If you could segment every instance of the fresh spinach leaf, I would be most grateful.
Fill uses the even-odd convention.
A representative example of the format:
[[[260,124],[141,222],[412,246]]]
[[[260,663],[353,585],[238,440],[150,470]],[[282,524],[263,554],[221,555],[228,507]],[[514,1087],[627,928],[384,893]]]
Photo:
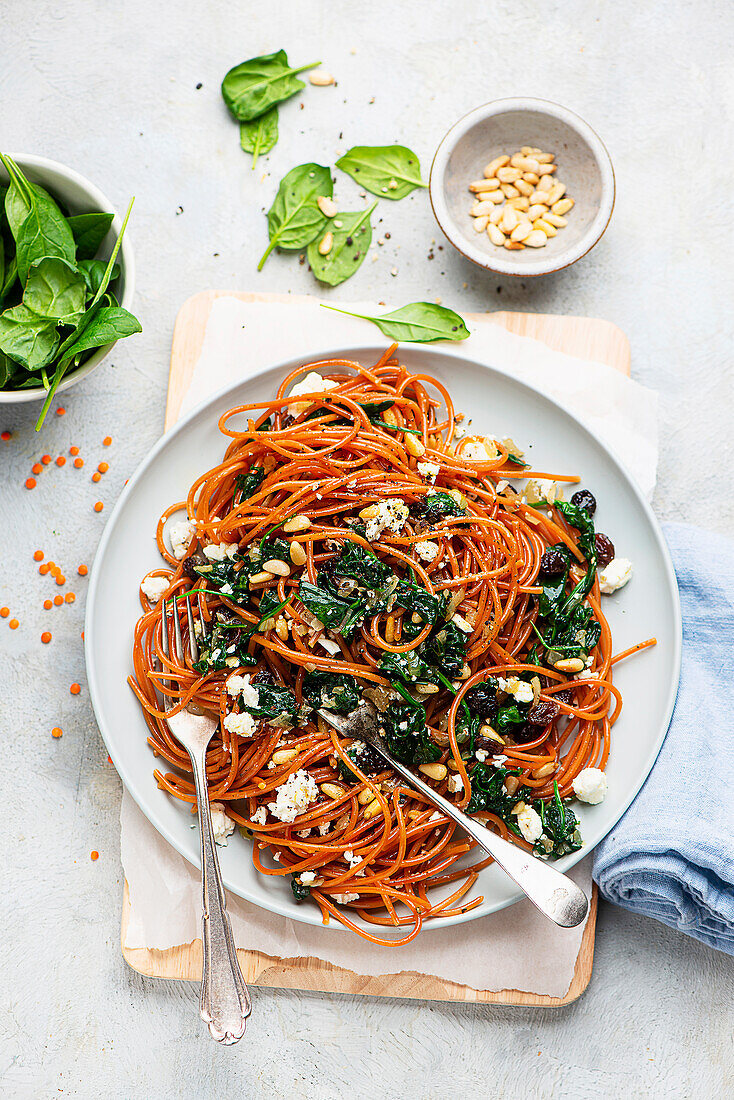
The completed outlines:
[[[366,315],[322,304],[324,308],[372,322],[390,339],[402,342],[431,342],[442,340],[460,341],[468,338],[470,334],[463,320],[458,314],[446,307],[426,302],[412,303],[385,315],[378,316]]]
[[[252,168],[254,171],[259,156],[264,155],[271,151],[277,143],[279,135],[278,128],[278,107],[275,105],[258,117],[249,121],[241,121],[240,126],[240,144],[242,149],[252,155]]]
[[[96,294],[103,280],[106,269],[106,262],[102,260],[82,260],[77,263],[77,267],[84,279],[87,287],[87,293],[90,298]],[[115,264],[110,275],[110,282],[114,282],[120,276],[120,269],[119,265]]]
[[[41,317],[70,324],[76,323],[84,311],[85,293],[86,288],[84,278],[73,265],[62,259],[53,257],[44,257],[34,263],[30,269],[23,296],[23,305]]]
[[[320,196],[331,197],[333,192],[333,184],[329,168],[313,163],[308,163],[292,168],[280,182],[278,192],[267,216],[270,242],[258,264],[258,270],[262,269],[268,257],[274,248],[291,251],[306,247],[323,229],[327,220],[319,208],[316,201]]]
[[[418,157],[409,149],[400,145],[391,146],[354,146],[336,162],[338,167],[348,174],[361,186],[380,197],[396,200],[403,198],[416,188],[423,188],[427,186],[422,179]]]
[[[37,185],[31,185],[17,165],[8,157],[0,153],[0,158],[10,176],[11,184],[6,200],[6,211],[16,244],[16,263],[21,283],[25,283],[29,268],[33,262],[44,257],[60,257],[74,263],[76,248],[71,229],[56,203],[46,191]],[[27,207],[26,216],[17,225],[16,217]],[[19,196],[19,202],[10,199],[11,192]],[[9,204],[16,226],[11,222]]]
[[[333,235],[333,244],[327,255],[321,255],[319,251],[319,239],[314,239],[308,246],[307,255],[313,274],[318,280],[331,286],[337,286],[355,273],[363,262],[371,243],[372,229],[369,218],[376,206],[376,202],[366,210],[352,213],[340,213],[337,220],[342,223],[340,228],[334,227],[334,220],[330,220],[326,227]]]
[[[91,349],[108,345],[122,338],[141,332],[142,328],[137,318],[124,308],[117,306],[104,306],[94,314],[88,323],[79,329],[74,340],[59,359],[59,365],[64,365]]]
[[[60,336],[57,330],[57,321],[39,316],[22,303],[3,312],[0,316],[0,350],[29,371],[39,370],[51,363],[58,349],[60,342]]]
[[[250,59],[230,69],[223,79],[221,89],[224,100],[231,113],[237,120],[246,122],[258,118],[276,104],[288,98],[304,88],[304,83],[297,78],[297,74],[319,66],[320,61],[295,68],[290,67],[285,51],[281,50],[274,53]]]
[[[91,347],[102,346],[120,337],[140,330],[139,322],[126,311],[116,306],[105,307],[99,303],[107,290],[134,202],[134,197],[129,204],[117,239],[105,269],[101,283],[74,331],[65,339],[58,349],[59,357],[53,378],[48,386],[47,395],[35,427],[36,432],[41,429],[55,392],[71,362]],[[121,311],[117,314],[106,314],[99,326],[95,326],[95,318],[106,309]],[[132,327],[133,321],[138,328]]]
[[[114,217],[114,213],[93,212],[89,213],[71,216],[67,220],[76,244],[76,260],[93,260],[110,228]]]

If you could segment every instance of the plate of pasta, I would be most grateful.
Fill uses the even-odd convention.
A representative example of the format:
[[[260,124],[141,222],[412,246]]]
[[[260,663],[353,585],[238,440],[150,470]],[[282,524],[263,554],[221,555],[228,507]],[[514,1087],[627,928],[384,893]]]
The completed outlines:
[[[486,915],[520,898],[515,885],[454,826],[364,743],[342,737],[318,715],[319,707],[347,716],[366,698],[374,705],[391,752],[449,799],[525,849],[566,869],[591,850],[622,815],[652,767],[669,722],[678,681],[681,627],[675,576],[656,519],[621,462],[570,413],[535,389],[452,348],[347,347],[281,364],[218,394],[187,416],[158,443],[125,488],[105,531],[93,570],[87,611],[86,645],[90,690],[100,729],[124,784],[160,833],[195,865],[199,858],[189,757],[168,730],[165,713],[194,703],[219,720],[207,754],[207,775],[225,885],[241,897],[293,919],[352,931],[377,943],[400,945],[424,931]],[[165,638],[196,636],[182,660]]]

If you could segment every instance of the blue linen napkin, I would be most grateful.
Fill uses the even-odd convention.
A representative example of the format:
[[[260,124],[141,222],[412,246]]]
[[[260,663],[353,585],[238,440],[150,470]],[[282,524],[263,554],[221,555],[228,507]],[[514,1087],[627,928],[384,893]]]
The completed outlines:
[[[654,918],[724,952],[734,955],[734,544],[723,536],[682,524],[669,524],[664,528],[678,579],[682,607],[683,643],[681,678],[674,712],[666,738],[651,774],[630,808],[595,851],[593,876],[605,898],[630,910]]]

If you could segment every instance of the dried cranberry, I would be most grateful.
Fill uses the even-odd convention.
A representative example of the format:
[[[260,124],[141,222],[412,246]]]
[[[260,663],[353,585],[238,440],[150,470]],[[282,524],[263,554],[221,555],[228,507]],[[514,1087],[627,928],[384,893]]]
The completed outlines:
[[[593,516],[596,510],[597,504],[596,500],[592,493],[586,489],[582,489],[573,494],[570,502],[577,507],[586,511]]]
[[[544,726],[557,718],[561,712],[560,708],[556,702],[548,701],[540,701],[532,706],[528,712],[527,719],[530,724],[536,726]]]
[[[523,744],[537,739],[539,734],[537,729],[526,722],[522,725],[514,726],[512,730],[512,740],[518,744]]]
[[[201,579],[195,567],[210,564],[208,560],[199,549],[195,553],[185,559],[182,564],[183,572],[192,579],[197,581]]]
[[[473,714],[487,716],[496,709],[496,687],[493,683],[485,682],[479,682],[466,693],[464,699]]]
[[[564,572],[567,566],[567,558],[563,551],[556,547],[552,547],[545,550],[542,556],[540,564],[540,571],[545,574],[551,576],[559,575]]]
[[[603,567],[609,564],[615,556],[615,549],[613,544],[609,537],[602,533],[596,533],[595,538],[595,542],[598,564]]]

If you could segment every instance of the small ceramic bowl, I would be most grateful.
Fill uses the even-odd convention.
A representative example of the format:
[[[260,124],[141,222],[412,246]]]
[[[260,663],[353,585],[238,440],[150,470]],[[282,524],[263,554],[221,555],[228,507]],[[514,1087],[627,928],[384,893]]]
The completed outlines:
[[[10,153],[12,157],[30,181],[38,184],[48,191],[70,215],[99,211],[116,213],[99,253],[101,258],[109,257],[122,225],[122,219],[106,196],[91,182],[69,167],[41,156]],[[131,309],[134,294],[135,264],[128,226],[117,257],[120,268],[120,275],[113,288],[117,298],[123,308]],[[56,392],[67,390],[92,372],[106,357],[114,346],[114,343],[98,349],[77,369],[64,377]],[[45,399],[46,392],[43,387],[15,390],[0,390],[0,403],[14,403]],[[0,184],[6,185],[9,179],[6,170],[0,161]]]
[[[539,99],[517,98],[494,101],[475,109],[450,128],[436,151],[430,174],[430,196],[434,214],[444,235],[463,255],[485,269],[503,274],[526,277],[541,275],[567,267],[586,254],[602,236],[611,218],[615,196],[615,182],[611,159],[599,136],[577,115],[560,105]],[[474,199],[468,184],[482,177],[484,167],[496,156],[518,152],[524,145],[555,153],[559,179],[567,185],[567,193],[576,203],[566,217],[569,224],[548,240],[547,246],[513,251],[492,243],[485,232],[477,233],[469,211]]]

